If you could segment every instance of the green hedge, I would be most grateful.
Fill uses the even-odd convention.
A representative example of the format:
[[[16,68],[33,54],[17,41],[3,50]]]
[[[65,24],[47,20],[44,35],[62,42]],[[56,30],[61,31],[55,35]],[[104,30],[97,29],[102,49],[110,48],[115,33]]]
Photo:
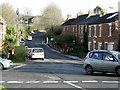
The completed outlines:
[[[26,51],[25,46],[16,46],[15,49],[14,57],[13,55],[12,58],[11,58],[13,62],[24,62],[25,60],[26,52],[25,54]]]

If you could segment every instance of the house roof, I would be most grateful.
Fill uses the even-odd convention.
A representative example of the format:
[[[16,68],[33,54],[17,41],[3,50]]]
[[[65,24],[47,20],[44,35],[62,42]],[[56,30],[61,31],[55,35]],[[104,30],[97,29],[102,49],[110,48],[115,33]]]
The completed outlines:
[[[92,24],[98,24],[107,23],[114,22],[115,21],[117,16],[118,16],[118,12],[113,12],[115,13],[110,13],[102,16],[100,17],[96,20],[91,23]]]
[[[76,25],[83,21],[84,20],[88,17],[88,14],[83,14],[85,15],[81,15],[76,18],[70,19],[64,23],[63,22],[62,26],[67,25]]]
[[[71,25],[72,23],[75,19],[75,18],[71,19],[70,19],[66,21],[66,22],[62,24],[62,26],[67,25]]]
[[[78,24],[90,24],[98,19],[99,19],[100,15],[93,15],[95,16],[91,16],[87,18]]]
[[[79,24],[88,17],[88,14],[83,14],[85,15],[81,15],[77,17],[74,21],[74,22],[71,23],[74,25],[75,25]]]

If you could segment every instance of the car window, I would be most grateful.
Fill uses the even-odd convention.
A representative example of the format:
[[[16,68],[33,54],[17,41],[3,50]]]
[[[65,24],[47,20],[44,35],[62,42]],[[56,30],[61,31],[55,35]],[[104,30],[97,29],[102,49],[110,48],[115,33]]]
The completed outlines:
[[[89,54],[89,58],[92,58],[93,52],[90,52]]]
[[[113,61],[114,59],[113,55],[108,53],[103,53],[103,60]]]
[[[95,59],[102,60],[102,53],[98,52],[94,52],[96,53],[93,53],[92,58]]]
[[[43,49],[33,49],[33,53],[36,53],[43,52]]]

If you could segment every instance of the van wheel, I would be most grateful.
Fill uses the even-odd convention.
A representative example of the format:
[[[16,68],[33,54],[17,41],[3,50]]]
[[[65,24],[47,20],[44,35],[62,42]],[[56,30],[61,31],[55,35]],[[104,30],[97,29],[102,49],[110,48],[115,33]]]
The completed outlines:
[[[119,66],[116,70],[116,75],[119,76],[120,76],[120,68]]]
[[[2,64],[0,62],[0,70],[4,70],[2,69],[4,68]]]
[[[41,59],[44,60],[44,58]]]
[[[87,65],[85,69],[87,74],[89,74],[87,75],[93,74],[93,70],[91,66],[89,65]]]

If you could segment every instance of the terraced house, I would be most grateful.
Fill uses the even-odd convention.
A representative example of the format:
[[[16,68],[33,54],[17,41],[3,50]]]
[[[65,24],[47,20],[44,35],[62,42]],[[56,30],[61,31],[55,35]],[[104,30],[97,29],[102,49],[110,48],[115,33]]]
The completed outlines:
[[[118,12],[110,13],[103,15],[104,16],[98,15],[94,15],[89,12],[88,14],[80,15],[79,17],[72,19],[70,19],[67,21],[62,25],[63,27],[63,32],[65,32],[69,31],[73,32],[77,39],[78,44],[79,43],[84,41],[84,33],[87,32],[87,36],[86,36],[88,39],[88,50],[117,50],[118,48],[119,43],[118,45],[118,43],[120,39],[120,30],[118,28]]]
[[[6,30],[6,24],[5,20],[1,17],[0,18],[0,51],[1,51],[4,38],[5,38]]]
[[[116,13],[111,13],[101,16],[96,20],[91,23],[89,23],[88,36],[88,50],[117,50],[118,48],[118,43],[120,39],[120,30],[118,28],[118,12],[114,12]]]

